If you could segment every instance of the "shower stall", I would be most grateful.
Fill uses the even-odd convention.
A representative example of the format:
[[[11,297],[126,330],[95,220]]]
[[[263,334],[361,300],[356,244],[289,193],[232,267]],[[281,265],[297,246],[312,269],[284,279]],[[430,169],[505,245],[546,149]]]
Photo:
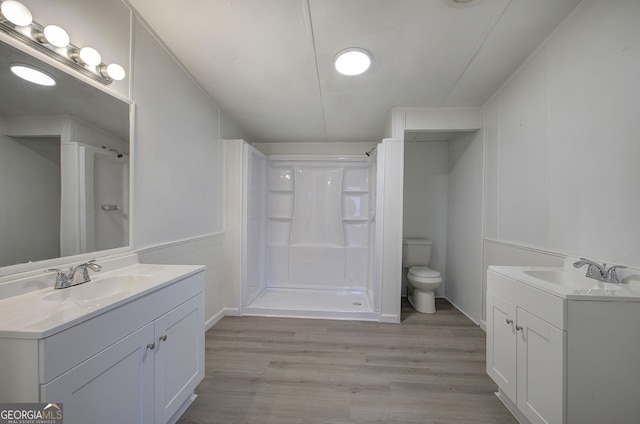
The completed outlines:
[[[129,242],[129,163],[128,154],[122,154],[112,149],[108,149],[77,142],[67,142],[62,145],[62,157],[63,167],[61,175],[62,185],[61,249],[63,255],[73,255],[81,253],[105,250],[126,246]]]
[[[376,183],[377,168],[376,155],[348,156],[301,155],[291,156],[266,156],[250,145],[243,143],[243,167],[242,232],[240,270],[240,313],[246,315],[260,315],[372,320],[378,320],[380,292],[375,276]]]

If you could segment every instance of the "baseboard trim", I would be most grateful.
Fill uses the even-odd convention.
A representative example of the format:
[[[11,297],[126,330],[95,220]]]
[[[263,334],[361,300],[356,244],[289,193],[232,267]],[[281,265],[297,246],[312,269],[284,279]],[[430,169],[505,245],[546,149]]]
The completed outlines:
[[[239,308],[224,308],[224,315],[227,316],[241,316]]]
[[[169,420],[166,424],[176,424],[183,414],[184,414],[191,404],[195,401],[198,396],[198,395],[193,392],[190,395],[180,407],[176,412]]]
[[[397,324],[401,322],[400,316],[395,314],[379,314],[378,321],[384,323],[390,323]]]
[[[529,420],[525,417],[522,414],[517,408],[513,402],[505,395],[504,395],[499,388],[498,392],[495,392],[495,395],[513,416],[517,420],[519,424],[531,424]]]
[[[466,313],[463,309],[458,306],[450,299],[445,296],[444,298],[459,311],[469,319],[475,324],[479,326],[481,326],[481,323],[480,323],[475,319]]]
[[[205,332],[209,330],[211,328],[225,316],[225,310],[222,310],[205,321]]]

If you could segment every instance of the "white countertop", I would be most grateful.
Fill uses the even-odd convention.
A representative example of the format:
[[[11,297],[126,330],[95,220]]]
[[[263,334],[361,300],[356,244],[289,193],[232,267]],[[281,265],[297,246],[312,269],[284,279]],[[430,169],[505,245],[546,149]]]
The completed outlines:
[[[48,287],[5,298],[0,301],[0,337],[35,339],[44,338],[155,291],[176,281],[204,270],[205,266],[189,265],[173,265],[136,264],[105,272],[91,273],[91,282],[63,289],[54,289],[55,274],[46,275],[50,282]],[[42,282],[42,277],[38,277],[38,282]]]
[[[543,291],[564,299],[594,301],[617,301],[640,302],[640,278],[627,272],[626,277],[621,272],[620,283],[615,284],[598,281],[584,276],[585,269],[576,270],[559,267],[530,267],[508,266],[489,266],[490,270],[519,281]]]

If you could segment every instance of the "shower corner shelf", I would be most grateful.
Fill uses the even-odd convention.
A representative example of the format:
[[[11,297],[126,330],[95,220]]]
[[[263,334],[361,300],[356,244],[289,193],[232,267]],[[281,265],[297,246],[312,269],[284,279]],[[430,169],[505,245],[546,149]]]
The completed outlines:
[[[267,189],[271,192],[278,192],[287,193],[294,192],[294,189],[286,189],[272,188]]]
[[[365,222],[369,221],[369,218],[363,217],[361,218],[342,218],[342,221],[345,222]]]

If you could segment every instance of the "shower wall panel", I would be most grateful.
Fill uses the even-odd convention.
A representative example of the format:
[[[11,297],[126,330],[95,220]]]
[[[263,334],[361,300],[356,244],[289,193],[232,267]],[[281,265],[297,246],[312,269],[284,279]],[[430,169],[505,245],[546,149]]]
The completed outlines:
[[[245,203],[245,222],[243,250],[244,248],[243,275],[244,284],[242,297],[244,306],[248,305],[265,289],[265,246],[266,242],[265,225],[266,215],[265,210],[267,202],[267,183],[265,179],[267,172],[267,158],[256,149],[247,144],[245,148],[247,186],[244,190],[246,194]],[[269,211],[267,215],[272,216],[288,215],[287,211]],[[283,202],[279,201],[277,206],[282,206]]]
[[[322,157],[271,157],[268,171],[267,266],[267,283],[269,287],[318,289],[369,290],[371,231],[371,187],[369,163],[366,159],[355,158],[346,160]]]

